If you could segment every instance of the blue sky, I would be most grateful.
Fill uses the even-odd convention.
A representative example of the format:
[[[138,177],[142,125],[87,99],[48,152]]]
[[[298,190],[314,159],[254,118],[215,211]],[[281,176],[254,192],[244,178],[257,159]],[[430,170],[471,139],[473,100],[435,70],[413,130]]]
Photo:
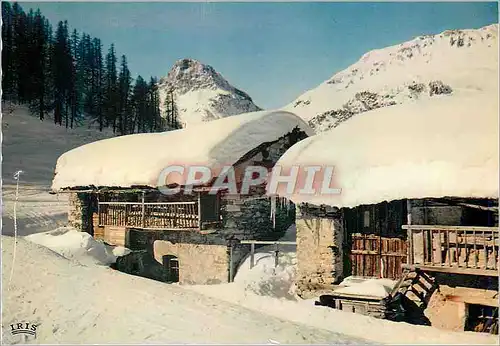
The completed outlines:
[[[196,59],[211,65],[235,86],[249,93],[255,103],[264,108],[274,108],[283,106],[305,92],[356,61],[367,51],[395,44],[423,34],[438,33],[447,29],[476,28],[498,22],[498,4],[494,2],[447,2],[349,3],[345,2],[327,3],[261,3],[207,3],[110,2],[102,3],[49,2],[29,3],[20,3],[25,10],[39,7],[55,28],[58,20],[67,20],[71,29],[87,32],[92,36],[101,38],[106,50],[108,45],[114,42],[118,53],[127,55],[130,69],[134,75],[140,74],[144,77],[165,75],[176,60],[187,57]]]

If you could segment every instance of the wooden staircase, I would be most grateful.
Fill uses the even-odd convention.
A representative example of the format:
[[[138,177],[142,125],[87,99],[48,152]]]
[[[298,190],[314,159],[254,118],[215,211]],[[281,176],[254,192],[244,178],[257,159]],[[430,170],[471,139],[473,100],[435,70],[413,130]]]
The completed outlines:
[[[394,297],[399,294],[413,301],[423,309],[426,308],[432,295],[438,286],[434,279],[426,273],[418,269],[403,268],[402,276],[398,281],[391,292],[391,296]]]

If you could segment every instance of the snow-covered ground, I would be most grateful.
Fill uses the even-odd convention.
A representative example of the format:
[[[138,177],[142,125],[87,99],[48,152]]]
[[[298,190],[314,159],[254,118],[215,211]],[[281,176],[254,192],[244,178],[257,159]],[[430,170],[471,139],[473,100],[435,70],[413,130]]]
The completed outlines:
[[[3,166],[4,180],[8,184],[3,186],[2,265],[2,322],[4,343],[20,343],[22,339],[12,339],[8,325],[22,321],[40,323],[36,343],[314,343],[389,343],[496,344],[497,337],[475,333],[454,333],[433,328],[379,320],[351,313],[315,306],[313,301],[301,301],[294,296],[295,258],[294,246],[284,248],[276,269],[270,248],[261,248],[256,257],[256,266],[250,270],[248,258],[241,266],[234,283],[208,286],[187,286],[171,285],[114,271],[103,264],[111,262],[124,249],[111,249],[83,234],[76,234],[70,229],[60,229],[66,220],[67,200],[47,193],[56,161],[60,153],[89,141],[97,139],[101,135],[81,130],[69,131],[31,117],[21,110],[3,117]],[[55,230],[49,233],[32,235],[14,242],[12,222],[15,188],[12,174],[19,169],[26,171],[21,180],[17,208],[19,234],[25,235]],[[293,228],[286,238],[294,240]]]
[[[4,104],[2,108],[2,219],[3,226],[2,235],[13,235],[14,204],[16,193],[16,182],[13,176],[16,171],[23,170],[20,176],[17,208],[18,234],[25,235],[37,232],[49,231],[66,224],[67,217],[68,201],[66,195],[53,195],[49,194],[50,187],[57,159],[62,153],[87,143],[112,136],[109,132],[99,133],[94,129],[84,126],[73,129],[57,126],[49,119],[42,121],[31,115],[25,106],[13,106]]]
[[[431,327],[413,325],[406,323],[377,319],[357,314],[314,305],[316,299],[302,300],[294,295],[295,265],[296,265],[295,246],[290,245],[281,249],[278,267],[274,268],[274,247],[262,247],[255,256],[255,266],[250,270],[250,257],[243,262],[237,272],[233,284],[183,286],[191,290],[273,316],[316,328],[339,332],[349,337],[356,338],[362,338],[369,342],[384,344],[493,344],[497,343],[497,337],[491,335],[468,332],[459,333],[441,330]],[[364,293],[370,295],[384,295],[394,281],[383,280],[370,280],[356,285],[354,281],[346,284],[345,293]],[[293,226],[283,240],[291,240],[296,233]]]
[[[191,291],[182,287],[124,274],[102,266],[86,265],[65,258],[47,249],[23,239],[18,239],[14,263],[14,238],[2,236],[2,276],[3,298],[2,319],[4,343],[21,342],[20,337],[11,337],[8,326],[19,321],[27,321],[39,324],[36,340],[31,339],[27,341],[42,343],[132,343],[248,343],[267,344],[272,340],[282,343],[358,343],[360,339],[345,337],[331,330],[312,327],[273,316]],[[10,282],[10,274],[12,264],[15,268]]]
[[[314,305],[314,300],[299,300],[293,294],[295,252],[292,245],[282,250],[278,268],[274,269],[274,261],[271,248],[261,248],[257,254],[255,268],[249,269],[249,258],[240,267],[234,283],[218,285],[196,286],[171,285],[118,272],[102,265],[114,261],[116,255],[124,254],[122,248],[110,249],[86,235],[70,229],[59,229],[52,232],[32,235],[19,239],[14,246],[14,238],[2,236],[3,326],[22,320],[39,324],[36,343],[251,343],[328,343],[365,344],[370,343],[395,344],[494,344],[496,337],[484,334],[447,332],[433,328],[386,321]],[[20,338],[11,336],[7,327],[2,335],[8,343],[21,342]]]

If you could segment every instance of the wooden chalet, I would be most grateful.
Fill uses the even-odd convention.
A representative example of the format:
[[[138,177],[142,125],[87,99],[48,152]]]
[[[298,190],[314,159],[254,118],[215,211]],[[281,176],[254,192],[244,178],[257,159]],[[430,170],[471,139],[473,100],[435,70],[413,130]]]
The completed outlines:
[[[290,146],[311,134],[312,130],[299,118],[292,113],[276,111],[248,113],[201,124],[190,128],[162,133],[129,135],[100,141],[77,148],[62,155],[58,161],[52,188],[55,193],[70,193],[69,224],[109,244],[123,246],[133,250],[131,254],[119,258],[116,264],[118,270],[163,281],[196,284],[218,283],[231,281],[239,263],[250,250],[249,244],[241,244],[241,240],[274,240],[280,237],[293,221],[294,207],[282,198],[277,204],[265,195],[265,184],[253,187],[248,195],[232,194],[224,190],[210,195],[209,190],[217,176],[205,184],[187,187],[175,174],[167,177],[163,185],[157,182],[163,168],[173,165],[203,165],[212,168],[229,165],[234,167],[236,182],[239,187],[246,167],[250,165],[272,168],[278,159]],[[172,195],[162,193],[162,187],[179,187],[179,192]],[[276,205],[275,213],[271,212],[271,205]]]
[[[420,309],[430,325],[448,329],[498,333],[498,272],[499,268],[498,189],[498,95],[475,96],[463,99],[443,98],[419,104],[388,107],[354,117],[329,132],[308,140],[307,146],[297,143],[293,157],[283,156],[277,164],[284,166],[315,160],[335,167],[335,187],[343,189],[339,195],[321,196],[282,195],[297,203],[297,232],[298,290],[303,297],[331,291],[347,276],[387,278],[397,281],[391,294],[400,293]]]

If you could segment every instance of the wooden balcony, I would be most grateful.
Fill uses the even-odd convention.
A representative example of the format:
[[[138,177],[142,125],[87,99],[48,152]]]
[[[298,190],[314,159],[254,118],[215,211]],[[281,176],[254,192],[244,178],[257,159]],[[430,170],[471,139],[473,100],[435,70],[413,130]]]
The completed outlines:
[[[130,202],[99,202],[98,209],[99,226],[117,226],[130,228],[168,230],[187,229],[200,229],[199,205],[197,201],[191,202],[170,202],[152,203]]]
[[[402,228],[408,231],[408,247],[407,266],[416,267],[424,270],[463,274],[494,276],[498,276],[498,270],[499,232],[498,228],[490,227],[448,226],[414,225],[403,225]]]

